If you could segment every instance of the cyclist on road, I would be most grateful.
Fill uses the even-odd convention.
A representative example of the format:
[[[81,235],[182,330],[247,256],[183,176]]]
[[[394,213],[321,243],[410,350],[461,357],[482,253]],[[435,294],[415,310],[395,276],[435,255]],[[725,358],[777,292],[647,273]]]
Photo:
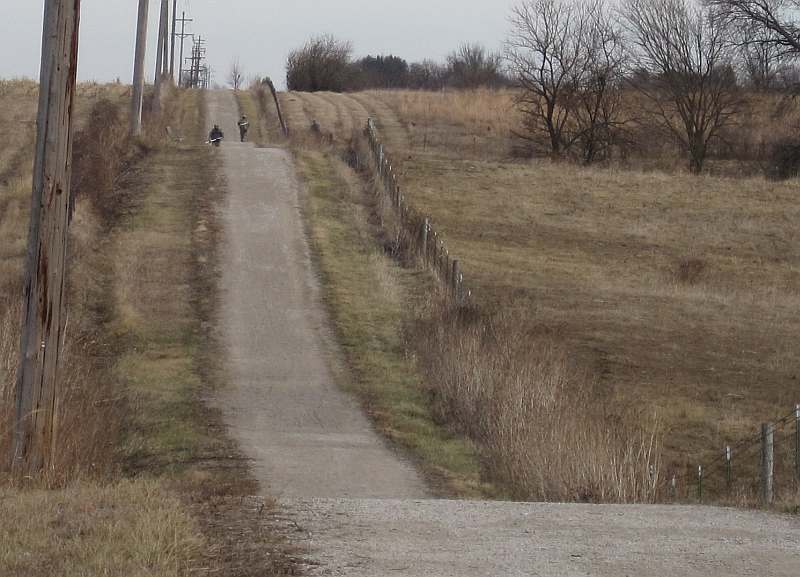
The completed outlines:
[[[215,146],[220,146],[221,141],[224,139],[224,133],[216,123],[213,128],[209,134],[209,143]]]

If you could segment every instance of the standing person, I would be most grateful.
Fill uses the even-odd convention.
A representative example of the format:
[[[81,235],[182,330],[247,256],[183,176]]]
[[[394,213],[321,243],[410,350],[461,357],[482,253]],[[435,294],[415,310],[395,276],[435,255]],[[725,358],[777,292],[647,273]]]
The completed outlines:
[[[238,125],[240,130],[240,134],[241,142],[245,142],[245,140],[249,127],[249,122],[246,115],[242,115],[241,119],[239,120]]]

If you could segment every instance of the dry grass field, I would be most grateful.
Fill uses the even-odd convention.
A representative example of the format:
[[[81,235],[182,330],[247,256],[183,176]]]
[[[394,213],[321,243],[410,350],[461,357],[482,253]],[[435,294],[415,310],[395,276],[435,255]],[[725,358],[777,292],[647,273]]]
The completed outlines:
[[[797,226],[797,181],[775,182],[759,177],[690,176],[682,170],[646,170],[631,168],[588,168],[545,160],[515,161],[510,132],[517,120],[509,92],[419,93],[398,91],[345,94],[287,93],[281,99],[292,131],[304,133],[315,119],[336,144],[345,145],[371,115],[401,176],[401,185],[414,208],[430,216],[457,258],[482,309],[509,311],[531,329],[553,335],[566,346],[571,360],[588,370],[618,404],[635,406],[663,429],[665,468],[684,474],[718,456],[725,445],[755,435],[761,422],[784,416],[800,401],[800,352],[792,343],[800,328],[800,252]],[[757,466],[757,454],[739,460],[740,470]],[[786,116],[773,122],[773,132],[785,131]],[[711,485],[719,481],[721,469],[709,471]],[[781,477],[784,494],[791,482]]]

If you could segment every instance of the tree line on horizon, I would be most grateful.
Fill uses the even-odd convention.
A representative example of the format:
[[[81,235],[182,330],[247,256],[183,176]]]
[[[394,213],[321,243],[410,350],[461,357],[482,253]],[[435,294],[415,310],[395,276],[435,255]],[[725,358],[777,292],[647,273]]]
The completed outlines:
[[[287,61],[287,89],[298,91],[325,91],[342,92],[372,89],[404,89],[439,90],[450,87],[455,88],[501,87],[513,85],[513,81],[507,73],[502,55],[491,51],[477,43],[462,44],[442,62],[429,59],[409,63],[406,59],[392,54],[384,55],[369,55],[354,59],[352,43],[327,35],[322,35],[309,40],[301,47],[291,52]]]
[[[524,0],[511,10],[509,33],[502,52],[493,52],[478,44],[463,44],[440,63],[432,60],[410,63],[396,55],[353,57],[352,43],[327,35],[314,38],[290,53],[287,62],[287,88],[298,91],[353,91],[369,89],[410,89],[433,90],[513,87],[517,92],[517,106],[524,119],[517,136],[545,144],[553,157],[571,156],[588,163],[607,159],[627,140],[632,125],[641,125],[643,118],[683,148],[690,172],[701,173],[711,148],[747,112],[754,113],[753,93],[795,95],[800,82],[797,57],[800,52],[800,0],[622,0],[613,6],[605,0]],[[783,143],[776,171],[780,176],[795,175],[800,167],[800,141]]]

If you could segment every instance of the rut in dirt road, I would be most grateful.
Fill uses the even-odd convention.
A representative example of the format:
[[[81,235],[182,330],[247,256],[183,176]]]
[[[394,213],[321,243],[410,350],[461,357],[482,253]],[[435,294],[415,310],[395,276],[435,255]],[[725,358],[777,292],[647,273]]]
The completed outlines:
[[[387,448],[354,401],[335,387],[331,368],[338,358],[332,346],[298,206],[301,190],[289,152],[226,141],[219,151],[227,180],[228,201],[224,208],[225,244],[222,253],[221,330],[228,352],[226,371],[230,385],[218,399],[232,434],[254,465],[254,471],[264,492],[279,499],[288,534],[309,550],[308,574],[356,577],[500,577],[539,575],[551,577],[595,576],[600,577],[796,577],[800,571],[800,521],[797,517],[706,507],[603,506],[425,500],[427,490],[412,466]],[[218,91],[207,94],[208,119],[236,137],[237,105],[232,93]]]
[[[254,461],[255,473],[265,492],[278,497],[423,497],[427,491],[412,467],[393,454],[373,430],[357,404],[336,387],[332,376],[324,310],[321,304],[299,209],[299,188],[290,153],[282,148],[260,148],[238,141],[237,104],[232,93],[220,91],[208,93],[208,122],[218,124],[228,137],[221,149],[228,191],[225,213],[225,245],[222,252],[222,292],[221,314],[223,337],[228,349],[228,372],[233,387],[225,393],[220,401],[232,433],[244,451]]]

